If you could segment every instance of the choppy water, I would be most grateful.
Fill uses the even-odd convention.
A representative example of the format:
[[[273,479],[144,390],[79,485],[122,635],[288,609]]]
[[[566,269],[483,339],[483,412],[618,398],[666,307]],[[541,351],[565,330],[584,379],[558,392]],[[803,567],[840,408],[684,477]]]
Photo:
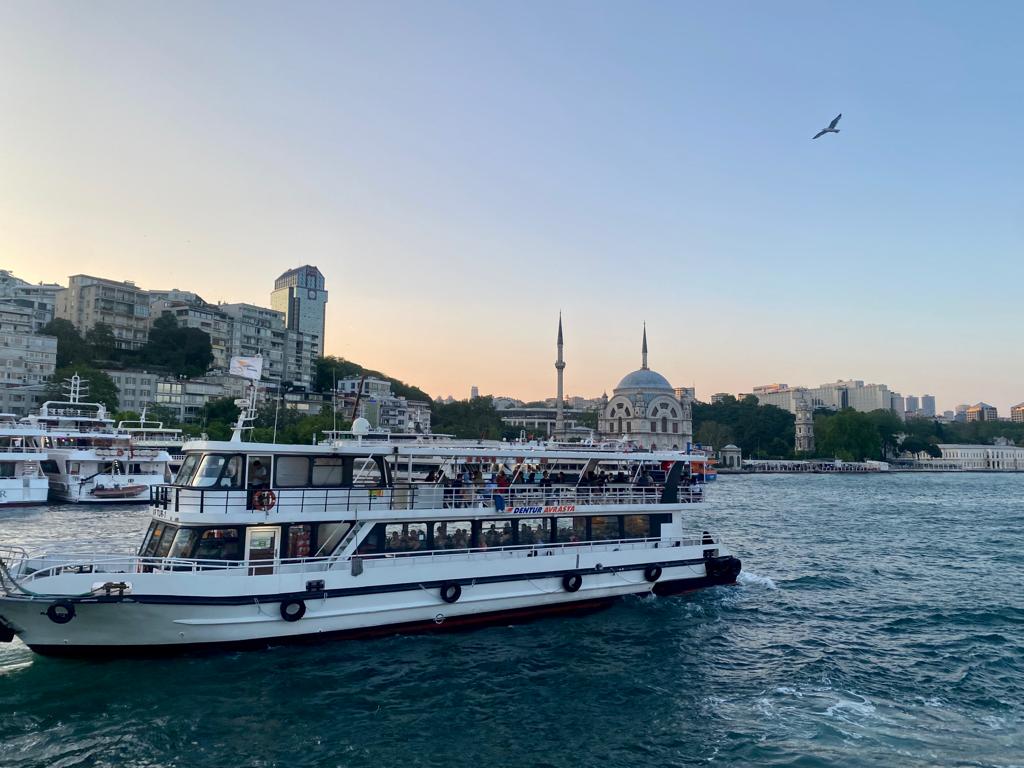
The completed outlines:
[[[745,563],[740,585],[674,599],[626,601],[598,615],[444,636],[413,636],[160,661],[82,662],[35,657],[21,644],[0,646],[0,766],[180,766],[187,768],[246,766],[675,766],[679,765],[1022,766],[1024,758],[1024,476],[901,475],[885,477],[780,476],[723,478],[712,490],[714,502],[694,512],[694,527],[723,531]],[[84,535],[105,545],[135,546],[146,523],[143,510],[107,507],[0,511],[0,541],[27,544],[56,543]]]

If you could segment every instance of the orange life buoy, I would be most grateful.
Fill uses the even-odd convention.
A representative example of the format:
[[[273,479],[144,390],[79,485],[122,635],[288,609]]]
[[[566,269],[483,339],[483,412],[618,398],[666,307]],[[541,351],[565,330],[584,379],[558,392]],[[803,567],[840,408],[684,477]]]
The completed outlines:
[[[122,449],[118,449],[117,452],[117,456],[119,456],[119,457],[124,455],[124,450]]]
[[[276,503],[276,496],[272,490],[261,490],[254,493],[252,499],[252,509],[260,511],[266,511],[272,509]]]

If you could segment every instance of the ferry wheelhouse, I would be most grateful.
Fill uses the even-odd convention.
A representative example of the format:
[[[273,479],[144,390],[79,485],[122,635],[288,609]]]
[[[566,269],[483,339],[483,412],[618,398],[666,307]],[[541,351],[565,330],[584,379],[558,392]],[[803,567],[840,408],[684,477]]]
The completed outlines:
[[[48,496],[49,482],[42,470],[42,464],[49,456],[39,447],[43,431],[18,423],[18,417],[12,414],[0,414],[0,506],[45,503]]]
[[[62,655],[119,654],[249,646],[335,637],[460,628],[596,609],[626,595],[668,595],[735,581],[741,565],[713,531],[687,531],[685,517],[705,493],[693,476],[694,457],[676,451],[630,452],[526,446],[415,445],[349,440],[306,446],[241,442],[237,436],[230,441],[191,441],[175,482],[152,488],[152,520],[137,555],[34,554],[14,547],[0,548],[0,639],[19,637],[37,652]],[[582,467],[575,473],[552,469],[561,465]],[[415,468],[425,464],[437,467],[425,476]]]
[[[180,428],[165,427],[163,421],[147,420],[147,411],[144,407],[138,420],[129,420],[119,421],[117,425],[117,431],[129,435],[133,446],[138,449],[164,451],[168,452],[169,462],[168,468],[171,476],[176,474],[184,458],[182,451],[182,446],[188,439]]]
[[[168,453],[164,449],[140,447],[133,444],[130,434],[116,430],[103,404],[83,401],[83,383],[76,374],[68,383],[68,400],[44,402],[37,415],[25,418],[24,424],[40,431],[40,446],[48,455],[40,464],[48,480],[50,493],[53,500],[69,502],[147,502],[149,487],[168,482],[171,478]]]

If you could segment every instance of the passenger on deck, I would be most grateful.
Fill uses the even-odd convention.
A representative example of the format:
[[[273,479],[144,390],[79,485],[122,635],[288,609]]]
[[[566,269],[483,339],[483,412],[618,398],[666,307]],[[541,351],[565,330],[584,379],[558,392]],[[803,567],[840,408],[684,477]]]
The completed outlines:
[[[639,487],[650,487],[652,484],[651,479],[649,475],[645,469],[638,480],[637,479],[636,485]]]
[[[269,487],[269,477],[267,469],[259,459],[254,459],[249,467],[248,486],[252,489],[264,489]]]

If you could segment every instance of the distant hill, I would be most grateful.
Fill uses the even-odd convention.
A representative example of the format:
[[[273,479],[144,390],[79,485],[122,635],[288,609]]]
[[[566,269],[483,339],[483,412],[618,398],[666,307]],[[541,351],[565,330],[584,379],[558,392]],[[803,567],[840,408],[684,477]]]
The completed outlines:
[[[419,388],[375,370],[365,368],[357,363],[333,356],[329,356],[317,360],[315,386],[318,391],[325,392],[331,391],[335,380],[365,376],[389,381],[392,386],[392,390],[395,395],[416,401],[431,401],[430,396],[424,391]]]

